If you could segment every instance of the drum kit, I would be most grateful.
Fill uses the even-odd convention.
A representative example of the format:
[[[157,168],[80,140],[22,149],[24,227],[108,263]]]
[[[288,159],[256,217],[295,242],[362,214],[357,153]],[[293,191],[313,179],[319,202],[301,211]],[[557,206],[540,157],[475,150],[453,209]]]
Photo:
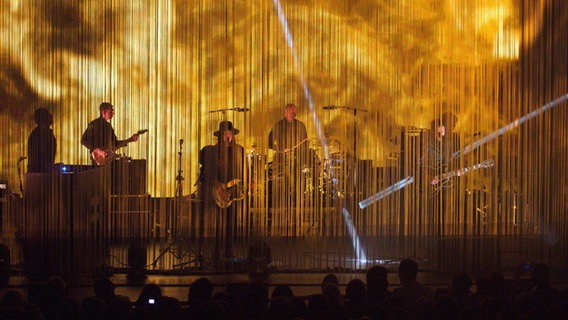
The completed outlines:
[[[305,187],[305,193],[312,193],[316,192],[325,197],[334,198],[343,198],[348,191],[348,188],[355,169],[356,158],[351,154],[341,141],[333,137],[326,137],[325,141],[321,142],[315,139],[308,140],[309,146],[307,160],[298,170]],[[275,164],[274,159],[275,151],[264,147],[253,144],[250,148],[247,148],[247,158],[249,169],[257,179],[257,183],[277,181],[284,178],[281,168],[275,168]],[[325,155],[324,146],[327,147],[327,158]]]

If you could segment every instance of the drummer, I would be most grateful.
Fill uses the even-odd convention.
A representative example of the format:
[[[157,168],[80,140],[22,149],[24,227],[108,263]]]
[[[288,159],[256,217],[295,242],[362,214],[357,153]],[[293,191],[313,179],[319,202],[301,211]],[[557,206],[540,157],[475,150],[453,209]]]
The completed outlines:
[[[285,106],[284,118],[275,123],[270,132],[268,144],[269,148],[275,151],[273,162],[273,168],[280,173],[288,167],[293,166],[299,168],[303,168],[307,161],[308,149],[308,142],[306,126],[302,121],[296,119],[297,111],[296,105],[290,103]]]
[[[275,177],[271,182],[271,206],[279,208],[292,208],[296,206],[296,199],[304,192],[305,184],[302,170],[306,167],[309,153],[309,145],[305,123],[295,118],[298,112],[296,105],[290,103],[285,106],[284,114],[284,118],[276,122],[269,133],[268,143],[268,147],[274,151],[272,166],[272,176]]]

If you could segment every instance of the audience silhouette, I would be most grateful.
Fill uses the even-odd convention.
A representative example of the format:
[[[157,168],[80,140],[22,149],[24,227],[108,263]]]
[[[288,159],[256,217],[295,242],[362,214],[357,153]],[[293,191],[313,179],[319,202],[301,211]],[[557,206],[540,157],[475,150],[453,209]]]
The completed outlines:
[[[272,319],[276,320],[317,319],[355,319],[359,320],[370,319],[437,319],[568,319],[568,289],[560,292],[550,283],[550,268],[544,264],[532,264],[530,277],[507,279],[502,273],[492,272],[474,281],[467,273],[456,274],[446,287],[432,289],[417,282],[418,265],[413,259],[404,259],[400,264],[397,273],[401,285],[393,284],[394,290],[389,291],[388,271],[383,266],[373,266],[366,272],[365,281],[355,278],[342,285],[335,274],[328,274],[321,280],[321,292],[306,296],[296,296],[289,285],[282,284],[276,285],[269,296],[268,284],[265,280],[253,279],[246,285],[213,294],[215,286],[204,276],[190,284],[186,303],[164,295],[159,285],[151,283],[143,287],[136,301],[131,301],[128,297],[115,294],[115,285],[107,278],[97,279],[93,285],[94,295],[81,300],[69,294],[66,283],[59,277],[50,278],[46,283],[30,291],[28,295],[29,302],[16,290],[6,290],[0,304],[0,319],[76,319],[85,320],[114,319],[118,320],[157,319]],[[344,285],[345,290],[343,295],[340,288]]]

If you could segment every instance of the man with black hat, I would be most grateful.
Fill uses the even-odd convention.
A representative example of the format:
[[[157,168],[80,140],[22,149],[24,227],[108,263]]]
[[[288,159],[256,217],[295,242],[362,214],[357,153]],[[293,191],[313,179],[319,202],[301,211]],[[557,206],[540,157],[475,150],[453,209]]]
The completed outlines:
[[[138,140],[138,134],[134,134],[129,139],[119,141],[112,126],[109,122],[114,117],[114,108],[112,104],[108,102],[102,102],[99,107],[100,117],[94,120],[89,123],[81,138],[81,144],[88,148],[92,158],[94,165],[100,165],[108,162],[113,159],[114,151],[125,146],[130,142],[134,142]]]
[[[245,151],[243,147],[235,143],[235,137],[239,132],[230,121],[222,121],[219,125],[219,130],[213,133],[217,138],[217,144],[203,147],[199,153],[200,172],[200,191],[206,213],[215,214],[209,218],[215,220],[215,258],[219,259],[221,255],[221,247],[223,248],[222,257],[227,258],[233,258],[232,247],[236,216],[238,211],[242,208],[240,200],[244,197],[243,168]]]

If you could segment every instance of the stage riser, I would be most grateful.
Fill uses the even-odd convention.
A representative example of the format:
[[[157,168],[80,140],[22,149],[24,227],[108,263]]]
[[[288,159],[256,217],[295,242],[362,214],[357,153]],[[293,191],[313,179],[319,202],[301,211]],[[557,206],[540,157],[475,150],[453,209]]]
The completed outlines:
[[[71,174],[46,174],[32,173],[26,175],[24,201],[24,218],[21,225],[11,224],[12,227],[20,228],[21,239],[16,239],[21,245],[14,252],[21,252],[25,268],[33,278],[41,278],[55,274],[59,274],[68,277],[91,273],[93,266],[102,264],[108,255],[104,252],[109,248],[105,242],[108,237],[106,226],[108,225],[108,209],[110,194],[110,168],[99,168]],[[19,219],[8,219],[8,223],[15,223]]]

